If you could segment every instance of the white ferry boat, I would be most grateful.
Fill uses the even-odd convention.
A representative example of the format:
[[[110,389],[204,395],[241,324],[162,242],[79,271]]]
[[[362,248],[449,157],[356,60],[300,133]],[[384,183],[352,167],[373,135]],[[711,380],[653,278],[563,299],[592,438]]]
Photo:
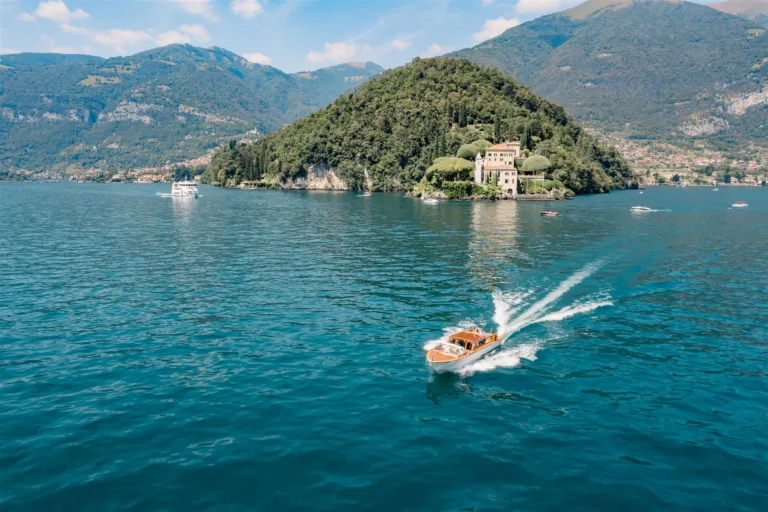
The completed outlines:
[[[732,204],[732,207],[737,208],[743,208],[748,207],[748,204],[746,202],[742,201],[738,201]]]
[[[197,199],[199,195],[197,187],[195,182],[189,181],[182,181],[178,182],[174,182],[172,186],[172,191],[171,195],[174,197],[192,197]]]

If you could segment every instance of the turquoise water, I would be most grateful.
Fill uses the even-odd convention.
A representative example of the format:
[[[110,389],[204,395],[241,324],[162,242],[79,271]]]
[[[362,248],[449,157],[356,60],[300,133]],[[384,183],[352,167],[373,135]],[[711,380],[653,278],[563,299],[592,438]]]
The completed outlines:
[[[1,510],[542,510],[768,510],[768,327],[768,189],[654,189],[578,198],[565,203],[443,203],[431,206],[394,194],[252,192],[204,188],[198,201],[158,197],[167,185],[0,184],[0,505]],[[424,347],[454,329],[474,324],[509,335],[501,352],[470,367],[461,375],[431,375],[424,363]],[[628,208],[640,202],[662,211],[633,215]],[[541,218],[545,205],[563,212],[560,218]],[[746,210],[729,209],[737,198],[751,203]]]

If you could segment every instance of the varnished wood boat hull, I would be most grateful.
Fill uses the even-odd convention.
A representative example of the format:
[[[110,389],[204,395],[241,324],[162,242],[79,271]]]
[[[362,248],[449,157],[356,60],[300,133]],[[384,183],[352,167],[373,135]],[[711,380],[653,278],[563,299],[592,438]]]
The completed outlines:
[[[428,364],[431,370],[432,370],[439,374],[452,372],[454,373],[458,372],[465,367],[477,361],[483,357],[491,353],[500,348],[502,344],[500,340],[479,349],[475,352],[458,359],[454,359],[447,361],[430,361],[428,358]]]

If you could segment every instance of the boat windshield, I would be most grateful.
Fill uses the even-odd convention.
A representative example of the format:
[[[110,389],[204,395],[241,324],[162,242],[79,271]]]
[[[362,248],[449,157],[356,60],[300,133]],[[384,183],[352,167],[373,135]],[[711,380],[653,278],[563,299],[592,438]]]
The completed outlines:
[[[460,346],[443,342],[440,342],[435,346],[433,350],[437,351],[446,355],[458,357],[466,353],[465,349]]]

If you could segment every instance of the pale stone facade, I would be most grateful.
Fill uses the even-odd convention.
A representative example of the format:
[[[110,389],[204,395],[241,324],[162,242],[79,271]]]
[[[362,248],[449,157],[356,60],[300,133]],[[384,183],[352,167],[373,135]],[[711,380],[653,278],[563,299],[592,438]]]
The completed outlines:
[[[521,150],[521,146],[519,142],[505,142],[490,147],[486,150],[484,159],[478,154],[475,161],[475,172],[474,181],[479,184],[488,183],[496,183],[501,189],[504,194],[513,198],[517,198],[518,172],[515,162],[515,158],[521,158],[522,154]]]

